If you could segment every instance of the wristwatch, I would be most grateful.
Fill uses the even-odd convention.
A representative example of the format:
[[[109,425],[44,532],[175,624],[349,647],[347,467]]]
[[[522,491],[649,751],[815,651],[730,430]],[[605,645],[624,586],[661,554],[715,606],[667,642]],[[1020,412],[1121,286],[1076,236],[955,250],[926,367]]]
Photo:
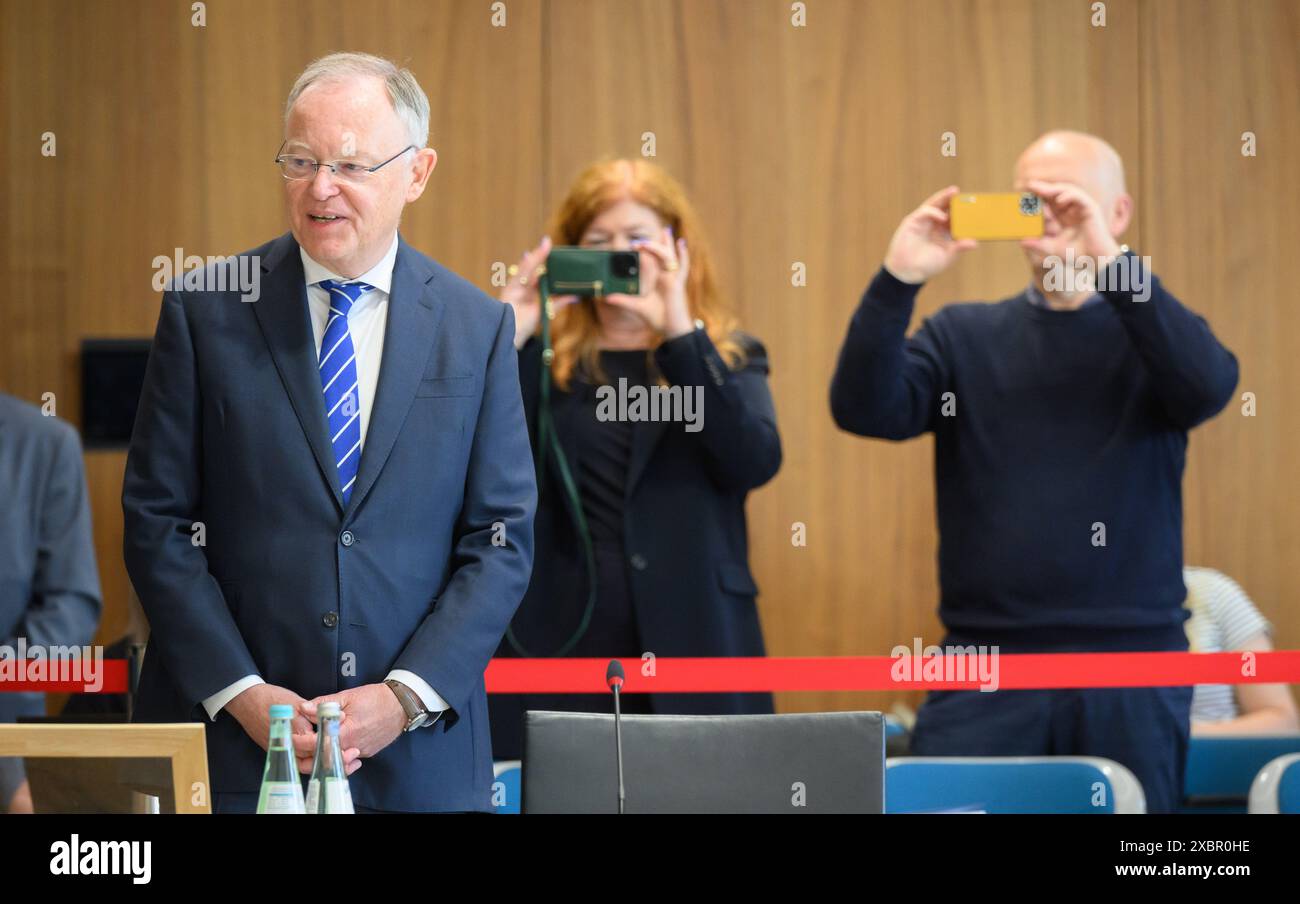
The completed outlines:
[[[402,707],[407,721],[403,731],[408,732],[420,727],[431,721],[435,721],[437,717],[430,718],[431,715],[415,692],[405,685],[394,679],[387,679],[384,683],[393,691]]]

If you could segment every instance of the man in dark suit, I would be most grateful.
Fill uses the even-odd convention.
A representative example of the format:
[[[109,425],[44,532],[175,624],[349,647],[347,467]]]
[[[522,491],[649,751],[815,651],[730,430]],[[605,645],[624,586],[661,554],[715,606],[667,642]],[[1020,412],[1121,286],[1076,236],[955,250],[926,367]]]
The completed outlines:
[[[39,408],[0,393],[0,487],[4,487],[5,503],[0,508],[0,646],[15,655],[23,638],[26,649],[81,646],[91,642],[100,618],[101,602],[85,476],[78,436],[68,424],[43,414]],[[20,758],[0,758],[0,813],[31,811],[31,801]],[[0,693],[0,723],[16,722],[19,716],[45,715],[45,695],[36,692]]]
[[[333,699],[342,705],[341,741],[357,810],[426,811],[489,810],[492,769],[483,672],[529,583],[536,485],[521,404],[511,311],[409,246],[397,234],[402,209],[421,195],[437,159],[427,142],[428,102],[411,73],[364,54],[335,54],[314,62],[299,78],[286,104],[286,139],[279,155],[291,232],[231,261],[191,274],[165,294],[124,478],[125,561],[153,631],[142,672],[136,718],[145,721],[212,719],[207,738],[216,811],[252,810],[261,779],[271,703],[295,705],[294,744],[301,770],[311,770],[316,704]],[[226,289],[249,271],[260,279],[253,292]]]

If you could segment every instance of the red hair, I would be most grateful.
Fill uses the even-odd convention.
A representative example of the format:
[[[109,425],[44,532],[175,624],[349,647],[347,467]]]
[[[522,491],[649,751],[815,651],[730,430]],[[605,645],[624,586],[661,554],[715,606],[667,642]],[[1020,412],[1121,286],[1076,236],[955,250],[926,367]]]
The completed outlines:
[[[717,286],[710,251],[696,214],[680,185],[661,167],[644,159],[606,159],[587,166],[577,177],[547,229],[554,245],[578,245],[593,220],[606,208],[627,198],[654,211],[675,237],[686,239],[690,257],[686,294],[691,317],[703,322],[708,335],[730,368],[740,367],[745,355],[734,336],[737,321]],[[600,326],[594,304],[578,303],[559,310],[552,324],[554,357],[552,366],[553,378],[560,388],[568,390],[576,368],[595,379],[603,379],[599,365]]]

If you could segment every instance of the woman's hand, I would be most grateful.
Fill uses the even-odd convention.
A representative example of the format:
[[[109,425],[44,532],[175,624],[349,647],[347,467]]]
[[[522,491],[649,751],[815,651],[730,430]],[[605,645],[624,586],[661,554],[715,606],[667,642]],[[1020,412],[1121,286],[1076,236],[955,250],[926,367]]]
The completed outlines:
[[[655,265],[647,268],[643,257],[643,290],[649,282],[649,291],[639,296],[616,294],[605,296],[604,300],[614,306],[634,313],[668,340],[690,333],[695,327],[689,306],[686,289],[690,263],[689,252],[684,238],[674,239],[671,227],[663,227],[657,239],[633,242],[634,249],[648,253]]]
[[[514,346],[520,350],[537,331],[540,321],[541,309],[537,283],[552,246],[551,239],[547,235],[537,247],[524,253],[518,263],[510,268],[508,281],[498,298],[514,308],[516,332]],[[556,310],[577,300],[577,295],[551,296],[552,309]]]

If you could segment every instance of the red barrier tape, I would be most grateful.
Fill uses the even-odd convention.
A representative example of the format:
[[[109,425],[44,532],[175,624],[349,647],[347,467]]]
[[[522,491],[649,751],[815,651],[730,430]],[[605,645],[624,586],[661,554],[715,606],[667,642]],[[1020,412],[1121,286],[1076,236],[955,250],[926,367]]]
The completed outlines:
[[[652,674],[644,674],[651,664],[627,658],[624,693],[676,693],[810,691],[976,690],[987,684],[1001,690],[1026,689],[1179,686],[1201,684],[1300,683],[1300,650],[1250,653],[1118,653],[1000,654],[981,660],[955,656],[940,657],[654,658]],[[488,693],[607,693],[604,676],[608,658],[539,659],[492,659],[485,675]],[[83,681],[16,680],[0,679],[0,692],[38,691],[50,693],[88,692]],[[103,660],[98,693],[123,693],[127,687],[126,660]],[[12,670],[17,664],[11,661],[5,667]]]
[[[52,680],[47,677],[36,678],[32,676],[63,673],[71,675],[74,667],[72,663],[43,660],[0,660],[0,693],[32,691],[46,693],[125,693],[127,689],[128,663],[126,659],[104,659],[91,687],[83,680]],[[83,678],[93,677],[83,668],[80,673]],[[90,659],[80,665],[91,665]],[[18,676],[19,681],[10,676]]]
[[[987,657],[981,673],[978,661],[958,656],[935,657],[733,658],[656,658],[650,664],[633,658],[623,661],[626,672],[625,693],[676,693],[806,691],[976,690],[986,683],[1000,690],[1021,689],[1184,686],[1200,684],[1300,683],[1300,650],[1249,653],[1194,653],[1172,652],[1122,653],[1003,654]],[[488,693],[608,693],[603,679],[609,659],[493,659],[485,673]],[[653,675],[643,674],[652,663]]]

